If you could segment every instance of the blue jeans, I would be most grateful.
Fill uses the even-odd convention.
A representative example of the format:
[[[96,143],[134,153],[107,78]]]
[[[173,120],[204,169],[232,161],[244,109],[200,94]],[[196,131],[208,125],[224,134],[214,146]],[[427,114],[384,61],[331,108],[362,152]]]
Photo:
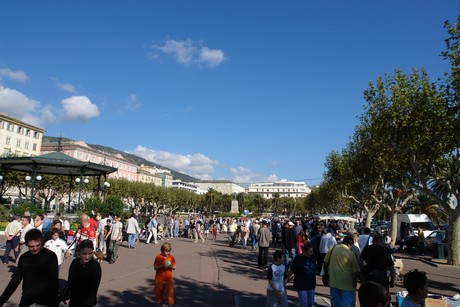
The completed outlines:
[[[315,301],[315,289],[313,289],[309,290],[297,291],[298,292],[299,306],[302,307],[312,307]]]
[[[257,237],[253,234],[251,233],[252,248],[253,250],[257,250],[258,248],[258,244]]]
[[[330,289],[331,299],[331,307],[347,307],[352,306],[353,299],[355,295],[355,291],[340,290],[340,289],[335,288],[331,287]]]
[[[285,247],[285,262],[286,268],[288,268],[289,260],[290,257],[292,262],[296,254],[296,248],[288,249],[290,248]]]
[[[130,247],[134,247],[136,239],[136,234],[130,234],[132,233],[128,234],[128,246]]]

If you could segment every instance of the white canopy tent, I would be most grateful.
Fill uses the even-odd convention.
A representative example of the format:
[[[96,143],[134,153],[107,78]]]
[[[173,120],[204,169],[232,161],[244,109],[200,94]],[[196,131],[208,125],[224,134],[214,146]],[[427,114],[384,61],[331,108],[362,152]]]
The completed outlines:
[[[357,222],[358,220],[358,219],[351,216],[335,214],[321,214],[323,215],[318,215],[319,220],[340,220],[352,222]]]

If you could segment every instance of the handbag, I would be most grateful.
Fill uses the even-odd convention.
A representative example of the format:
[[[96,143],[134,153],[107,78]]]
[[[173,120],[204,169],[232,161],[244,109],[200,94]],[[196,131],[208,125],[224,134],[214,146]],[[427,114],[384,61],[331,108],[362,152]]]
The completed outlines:
[[[329,275],[329,271],[325,262],[323,262],[323,266],[321,272],[323,272],[322,279],[323,285],[327,287],[329,286],[329,280],[330,282]],[[333,251],[333,249],[336,247],[334,246],[331,251],[330,258],[328,259],[331,259]]]

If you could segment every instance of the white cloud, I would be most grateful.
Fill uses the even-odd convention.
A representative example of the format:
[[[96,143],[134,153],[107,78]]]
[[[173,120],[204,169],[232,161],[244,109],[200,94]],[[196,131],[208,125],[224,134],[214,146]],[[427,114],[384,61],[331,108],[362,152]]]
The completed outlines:
[[[190,64],[203,64],[209,67],[216,67],[226,60],[226,57],[223,51],[218,49],[211,49],[203,45],[202,41],[195,42],[190,39],[182,41],[168,40],[162,45],[152,44],[153,53],[150,56],[151,59],[158,59],[159,55],[154,51],[159,51],[174,58],[178,63],[187,65]]]
[[[162,151],[158,151],[139,145],[133,150],[126,151],[133,154],[134,154],[152,162],[195,177],[202,179],[209,179],[213,177],[211,175],[214,171],[214,166],[218,164],[218,161],[211,159],[200,153],[191,154],[185,155]]]
[[[252,171],[252,170],[239,166],[241,167],[231,168],[230,169],[231,176],[233,181],[237,183],[243,183],[248,184],[256,182],[273,182],[279,180],[277,176],[274,174],[269,175],[257,174]]]
[[[28,97],[16,90],[0,86],[0,111],[10,116],[30,124],[40,127],[47,122],[53,121],[55,118],[53,108],[49,105],[42,106],[39,102]]]
[[[69,83],[61,83],[57,78],[51,77],[51,78],[55,83],[58,88],[66,92],[73,93],[77,93],[76,87],[73,85]]]
[[[199,58],[199,62],[207,65],[210,67],[214,67],[218,66],[225,60],[225,56],[222,50],[212,50],[206,47],[203,47],[200,51]]]
[[[2,68],[4,69],[0,69],[0,77],[4,77],[12,79],[16,81],[23,82],[27,82],[29,79],[28,75],[23,71],[13,71],[7,68]]]
[[[84,96],[73,96],[66,99],[62,100],[61,104],[63,108],[63,115],[65,119],[75,121],[81,120],[83,121],[87,121],[93,118],[98,117],[100,113],[96,104],[93,104],[88,97]]]

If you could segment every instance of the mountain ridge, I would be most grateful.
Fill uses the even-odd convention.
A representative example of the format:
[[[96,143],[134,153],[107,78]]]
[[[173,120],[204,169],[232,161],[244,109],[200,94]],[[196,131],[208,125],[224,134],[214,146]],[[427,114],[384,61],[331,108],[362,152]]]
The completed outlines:
[[[112,155],[120,154],[126,161],[133,163],[139,166],[143,164],[143,165],[155,167],[161,169],[169,170],[173,176],[173,179],[178,180],[185,182],[198,182],[202,180],[161,165],[155,163],[133,154],[122,151],[111,147],[95,144],[86,144],[90,147],[96,150],[102,151]],[[60,140],[66,142],[74,142],[76,141],[69,138],[64,138],[49,136],[43,136],[43,142],[47,142],[56,143]]]

